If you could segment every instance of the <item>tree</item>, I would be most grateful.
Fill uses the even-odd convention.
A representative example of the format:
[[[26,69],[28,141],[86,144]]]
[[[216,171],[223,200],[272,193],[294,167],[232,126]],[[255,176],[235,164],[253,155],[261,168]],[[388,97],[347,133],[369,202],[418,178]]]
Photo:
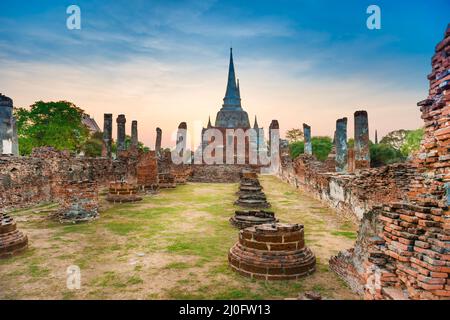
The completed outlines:
[[[300,129],[295,128],[288,130],[286,133],[286,139],[291,143],[299,141],[303,139],[304,135],[303,131]]]
[[[388,145],[397,150],[400,150],[405,141],[408,131],[409,130],[399,129],[401,130],[396,130],[388,133],[387,135],[383,137],[379,143],[381,144]]]
[[[84,111],[72,103],[67,101],[49,102],[39,101],[31,105],[29,109],[21,108],[17,108],[15,111],[17,122],[20,151],[22,155],[30,154],[33,147],[50,146],[60,150],[70,150],[79,152],[89,136],[89,132],[82,122],[82,116]]]
[[[150,148],[144,145],[144,143],[140,141],[138,141],[138,150],[140,150],[144,152],[146,152],[150,151]],[[128,135],[126,135],[125,138],[125,147],[126,149],[130,148],[131,144],[131,137]],[[117,145],[115,141],[113,141],[112,146],[112,151],[113,153],[117,153]]]
[[[324,161],[327,159],[328,155],[332,148],[333,143],[331,138],[326,136],[320,136],[316,137],[311,137],[312,149],[313,154],[319,161]],[[304,141],[297,141],[289,144],[290,154],[293,159],[304,153]]]
[[[380,144],[371,144],[370,147],[371,167],[378,167],[394,163],[401,162],[405,160],[405,158],[400,150],[398,150],[390,145],[386,144],[378,143]]]
[[[406,135],[404,142],[400,149],[401,153],[402,152],[403,156],[407,157],[411,155],[415,151],[419,150],[421,141],[423,137],[424,131],[422,128],[414,130],[409,130]]]
[[[83,146],[84,155],[87,157],[97,157],[101,156],[103,147],[103,133],[101,132],[94,132],[96,133],[92,134]]]

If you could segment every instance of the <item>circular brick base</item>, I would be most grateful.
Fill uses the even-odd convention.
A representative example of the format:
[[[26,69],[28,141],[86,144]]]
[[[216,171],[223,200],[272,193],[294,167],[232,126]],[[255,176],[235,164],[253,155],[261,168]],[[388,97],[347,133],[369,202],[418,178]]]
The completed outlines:
[[[287,280],[296,279],[313,273],[315,269],[316,260],[314,255],[311,250],[304,245],[304,234],[302,225],[294,224],[265,224],[253,227],[250,227],[240,231],[239,240],[229,251],[228,259],[231,268],[242,275],[256,279],[271,280]]]
[[[239,210],[235,212],[235,216],[230,218],[230,223],[235,226],[241,229],[257,225],[270,223],[274,223],[278,221],[275,217],[274,213],[270,211],[262,210],[248,210],[243,211]]]
[[[25,250],[28,246],[28,240],[27,236],[17,229],[16,224],[13,219],[9,216],[5,214],[0,213],[0,258],[7,258],[17,254]]]
[[[109,192],[106,198],[107,201],[115,203],[123,203],[141,201],[142,197],[138,195],[138,186],[125,182],[114,182],[109,184]]]

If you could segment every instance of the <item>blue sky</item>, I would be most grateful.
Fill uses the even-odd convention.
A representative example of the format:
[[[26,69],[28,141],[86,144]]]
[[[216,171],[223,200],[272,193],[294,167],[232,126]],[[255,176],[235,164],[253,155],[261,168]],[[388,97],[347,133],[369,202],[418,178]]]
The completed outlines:
[[[16,106],[26,106],[37,100],[69,99],[95,116],[101,126],[103,112],[124,113],[143,124],[142,141],[153,145],[154,128],[159,125],[166,132],[172,132],[181,121],[207,121],[208,114],[214,117],[221,104],[225,89],[229,46],[234,46],[237,75],[240,79],[244,107],[252,118],[257,113],[262,124],[268,126],[272,118],[278,118],[283,129],[298,127],[304,122],[311,123],[315,135],[332,135],[336,118],[350,116],[358,109],[368,109],[372,136],[375,128],[383,135],[393,129],[418,127],[421,123],[416,102],[426,97],[428,86],[426,76],[430,70],[430,59],[450,20],[450,1],[439,0],[419,1],[366,1],[358,0],[336,1],[204,1],[51,1],[39,0],[17,1],[3,0],[0,4],[0,63],[3,75],[0,79],[0,91],[13,98]],[[75,3],[81,8],[82,30],[66,29],[66,7]],[[381,7],[382,30],[366,29],[366,9],[372,3]],[[165,136],[165,144],[170,144],[169,136]]]

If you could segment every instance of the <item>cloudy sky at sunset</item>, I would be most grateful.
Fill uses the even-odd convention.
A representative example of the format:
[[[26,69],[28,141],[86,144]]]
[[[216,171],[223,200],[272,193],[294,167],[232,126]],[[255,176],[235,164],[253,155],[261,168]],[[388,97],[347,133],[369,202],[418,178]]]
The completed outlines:
[[[229,46],[233,48],[237,76],[240,80],[243,107],[252,119],[257,115],[259,124],[267,128],[272,119],[278,119],[282,130],[299,127],[304,121],[312,126],[313,135],[333,135],[336,118],[349,117],[349,135],[353,134],[353,111],[367,109],[372,140],[376,128],[381,136],[394,129],[414,129],[422,124],[416,103],[426,97],[428,88],[426,76],[430,71],[430,59],[449,22],[450,0],[406,1],[357,0],[337,1],[300,0],[296,1],[210,1],[206,0],[188,1],[91,1],[1,0],[0,5],[0,92],[13,98],[15,106],[25,107],[38,100],[69,100],[82,108],[103,126],[103,113],[125,114],[128,121],[127,130],[129,134],[131,120],[138,120],[140,140],[153,148],[156,126],[162,127],[165,146],[172,146],[171,135],[181,121],[186,121],[191,128],[197,120],[206,125],[209,114],[213,120],[222,103],[227,77]],[[368,30],[366,26],[366,9],[371,3],[381,6],[382,30]],[[81,30],[67,30],[66,25],[66,7],[76,3],[81,9]]]

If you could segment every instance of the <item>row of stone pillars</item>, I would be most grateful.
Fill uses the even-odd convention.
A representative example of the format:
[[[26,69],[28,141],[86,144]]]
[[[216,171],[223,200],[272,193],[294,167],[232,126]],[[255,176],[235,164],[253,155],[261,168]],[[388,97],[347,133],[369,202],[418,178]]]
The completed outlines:
[[[336,120],[336,128],[334,136],[335,162],[335,168],[336,172],[352,172],[359,169],[370,168],[369,130],[368,123],[368,115],[366,111],[356,111],[354,114],[354,145],[353,149],[348,149],[347,124],[347,119],[346,117]],[[308,124],[303,124],[304,140],[304,153],[312,155],[311,128]]]
[[[112,132],[113,118],[112,114],[104,114],[104,123],[103,136],[104,146],[102,156],[107,157],[111,157],[112,153]],[[126,118],[124,114],[119,114],[116,120],[117,126],[117,153],[127,150],[126,141],[126,131],[125,126],[126,122]],[[185,122],[181,122],[178,128],[177,139],[177,144],[181,143],[183,151],[186,147],[186,134],[187,126]],[[131,127],[131,143],[130,147],[132,150],[138,148],[138,124],[136,120],[133,120]],[[157,154],[161,153],[162,130],[158,127],[156,130],[156,135],[155,150]]]
[[[102,153],[102,156],[107,157],[111,157],[112,153],[112,127],[113,119],[112,114],[104,114],[104,120],[103,137],[104,145]],[[117,128],[117,153],[127,150],[126,141],[126,131],[125,129],[126,119],[125,115],[121,114],[116,118]],[[137,150],[138,144],[138,136],[137,121],[133,119],[131,130],[131,149]]]

